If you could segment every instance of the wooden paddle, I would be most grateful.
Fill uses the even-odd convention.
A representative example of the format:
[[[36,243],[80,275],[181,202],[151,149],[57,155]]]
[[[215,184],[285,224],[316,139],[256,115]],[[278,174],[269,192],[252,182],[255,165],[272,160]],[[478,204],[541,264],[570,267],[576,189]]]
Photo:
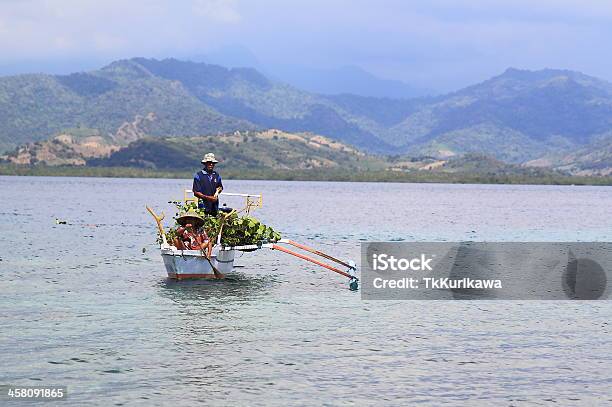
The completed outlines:
[[[212,269],[216,279],[223,279],[224,277],[224,275],[218,271],[218,269],[214,266],[212,262],[208,256],[204,251],[204,249],[201,249],[203,256],[206,258],[210,265]]]

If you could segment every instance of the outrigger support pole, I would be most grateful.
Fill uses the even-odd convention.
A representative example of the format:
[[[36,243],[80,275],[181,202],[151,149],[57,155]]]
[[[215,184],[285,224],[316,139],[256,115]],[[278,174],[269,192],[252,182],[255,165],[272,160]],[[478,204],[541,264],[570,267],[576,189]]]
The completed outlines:
[[[302,259],[313,263],[332,271],[342,275],[348,278],[352,278],[352,276],[346,272],[345,272],[334,267],[318,261],[305,255],[298,253],[278,245],[274,244],[272,246],[272,250],[279,250],[281,251]]]
[[[312,253],[333,261],[349,268],[346,272],[330,265],[319,261],[313,258],[286,248],[277,244],[273,244],[269,247],[273,250],[278,250],[291,255],[315,264],[346,277],[350,279],[349,286],[351,290],[357,290],[359,279],[354,275],[350,273],[356,271],[356,266],[333,257],[315,249],[309,247],[287,239],[281,239],[276,243],[286,243]]]
[[[333,257],[327,254],[315,249],[311,248],[307,246],[288,239],[280,241],[285,242],[290,245],[297,247],[301,249],[317,255],[340,264],[351,269],[355,269],[355,266]]]

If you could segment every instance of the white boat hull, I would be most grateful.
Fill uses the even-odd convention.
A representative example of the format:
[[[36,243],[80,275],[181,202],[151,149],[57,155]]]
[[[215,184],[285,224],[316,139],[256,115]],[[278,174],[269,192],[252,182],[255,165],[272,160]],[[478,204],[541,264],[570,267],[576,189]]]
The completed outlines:
[[[227,276],[235,273],[234,264],[235,250],[231,249],[227,250],[220,250],[215,254],[212,255],[210,261],[198,250],[179,250],[172,246],[166,246],[161,249],[162,256],[167,272],[169,278],[176,279],[205,278],[217,278],[210,263],[222,274]]]

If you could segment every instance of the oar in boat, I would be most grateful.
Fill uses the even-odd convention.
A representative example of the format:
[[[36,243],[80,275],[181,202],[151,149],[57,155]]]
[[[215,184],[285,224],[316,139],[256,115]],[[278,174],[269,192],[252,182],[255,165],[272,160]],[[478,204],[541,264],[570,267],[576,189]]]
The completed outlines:
[[[212,269],[216,279],[223,279],[225,276],[221,273],[219,271],[213,264],[212,262],[206,253],[205,254],[203,249],[202,248],[202,253],[203,255],[209,263]]]
[[[216,239],[214,241],[218,243],[216,244],[220,244],[223,227],[225,222],[229,216],[230,216],[237,211],[236,210],[232,210],[232,211],[226,214],[225,215],[222,220],[220,225],[220,229]],[[224,278],[224,275],[220,273],[212,263],[212,262],[207,254],[208,253],[205,253],[203,247],[201,250],[203,255],[208,261],[215,275],[215,278],[219,279]]]

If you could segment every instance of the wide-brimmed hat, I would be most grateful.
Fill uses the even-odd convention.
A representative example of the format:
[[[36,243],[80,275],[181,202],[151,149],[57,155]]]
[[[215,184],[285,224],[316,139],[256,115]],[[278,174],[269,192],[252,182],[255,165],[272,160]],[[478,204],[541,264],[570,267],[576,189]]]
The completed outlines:
[[[191,211],[184,213],[180,214],[176,219],[177,223],[183,226],[187,224],[191,224],[197,228],[203,226],[205,222],[201,216],[195,212]]]
[[[215,159],[215,155],[212,153],[206,153],[201,161],[201,163],[206,163],[208,162],[217,163],[219,162]]]

